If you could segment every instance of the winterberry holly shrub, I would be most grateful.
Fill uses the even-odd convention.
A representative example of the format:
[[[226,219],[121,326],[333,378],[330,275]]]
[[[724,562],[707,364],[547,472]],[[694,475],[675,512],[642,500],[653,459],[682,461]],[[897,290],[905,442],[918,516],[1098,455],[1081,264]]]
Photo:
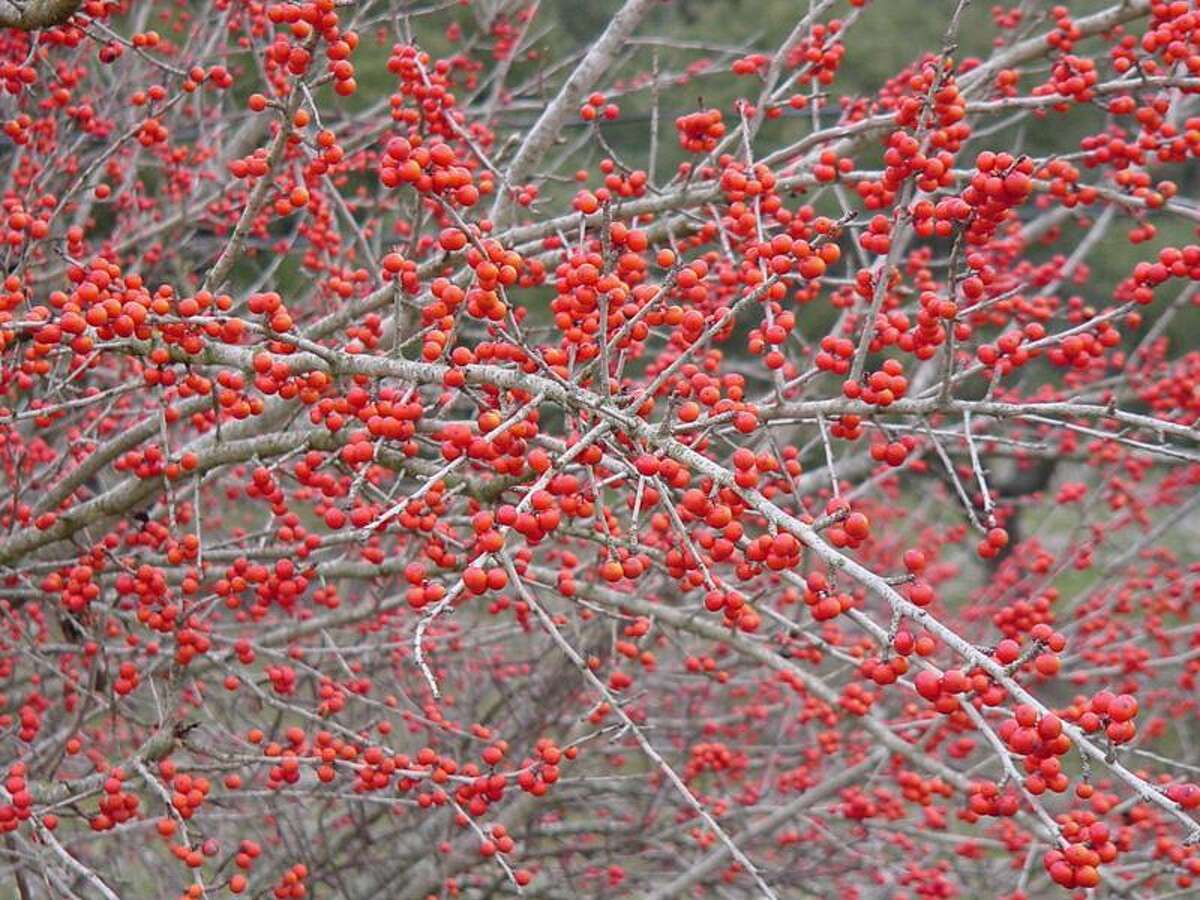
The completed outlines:
[[[750,12],[736,0],[558,3],[535,0],[142,0],[0,0],[0,769],[0,893],[7,897],[789,897],[1184,897],[1200,892],[1200,749],[1195,742],[1200,651],[1200,344],[1197,340],[1200,7],[1184,0],[971,5],[967,0],[813,0],[751,42],[700,26]],[[889,34],[905,62],[866,85],[870,35]]]

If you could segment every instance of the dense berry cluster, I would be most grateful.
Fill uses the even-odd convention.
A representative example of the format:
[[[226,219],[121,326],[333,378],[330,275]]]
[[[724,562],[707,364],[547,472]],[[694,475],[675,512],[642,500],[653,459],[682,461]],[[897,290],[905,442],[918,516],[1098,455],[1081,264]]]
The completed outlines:
[[[1194,340],[1200,260],[1193,186],[1200,157],[1200,12],[1185,0],[1114,0],[1109,4],[957,3],[902,22],[894,4],[850,0],[754,7],[627,0],[593,4],[283,0],[196,3],[0,1],[0,266],[0,829],[13,896],[483,897],[492,895],[966,897],[1190,896],[1200,873],[1200,787],[1195,783],[1200,577],[1192,543],[1200,481],[1200,356]]]

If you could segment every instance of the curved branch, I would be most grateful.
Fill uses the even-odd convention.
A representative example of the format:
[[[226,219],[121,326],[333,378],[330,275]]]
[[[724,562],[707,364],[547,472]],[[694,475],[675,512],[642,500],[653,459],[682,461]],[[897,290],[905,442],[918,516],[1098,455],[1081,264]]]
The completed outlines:
[[[607,27],[536,122],[522,144],[506,173],[510,185],[518,185],[532,174],[554,142],[562,126],[572,112],[577,110],[585,93],[607,72],[629,36],[654,4],[654,0],[627,0],[623,7],[613,16]],[[512,202],[511,192],[502,190],[498,194],[491,212],[491,219],[499,221]]]

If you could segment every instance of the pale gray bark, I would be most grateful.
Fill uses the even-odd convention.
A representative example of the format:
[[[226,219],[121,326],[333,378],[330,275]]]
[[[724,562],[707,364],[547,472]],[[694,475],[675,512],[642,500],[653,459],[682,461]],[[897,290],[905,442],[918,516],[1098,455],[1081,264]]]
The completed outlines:
[[[506,174],[509,187],[514,188],[527,180],[541,162],[555,141],[561,128],[573,112],[577,112],[584,96],[610,68],[617,54],[656,0],[628,0],[613,17],[605,30],[571,74],[524,139]],[[511,191],[502,189],[498,193],[491,212],[491,218],[498,222],[512,205]]]

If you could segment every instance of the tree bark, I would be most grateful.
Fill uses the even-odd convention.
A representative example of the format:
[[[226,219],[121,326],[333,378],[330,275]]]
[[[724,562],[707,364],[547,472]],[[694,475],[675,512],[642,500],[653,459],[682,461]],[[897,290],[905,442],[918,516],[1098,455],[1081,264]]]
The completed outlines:
[[[78,9],[82,0],[0,0],[0,27],[6,27],[29,31],[61,24],[71,17]]]

